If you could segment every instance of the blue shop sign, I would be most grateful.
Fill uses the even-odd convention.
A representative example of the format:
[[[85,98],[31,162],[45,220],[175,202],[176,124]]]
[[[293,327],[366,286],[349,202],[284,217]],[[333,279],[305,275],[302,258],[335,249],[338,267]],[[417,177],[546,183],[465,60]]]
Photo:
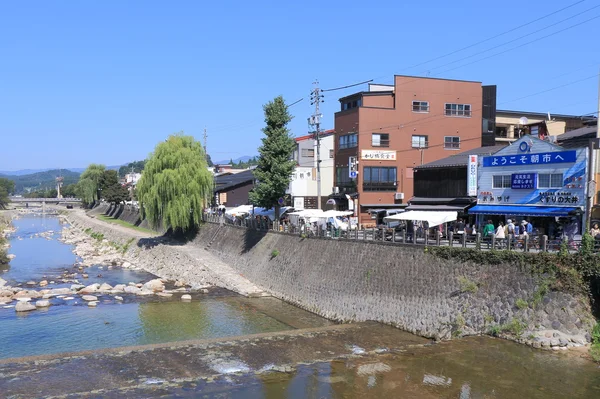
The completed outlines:
[[[483,167],[515,166],[524,165],[550,164],[561,163],[576,163],[577,155],[575,149],[570,151],[536,153],[532,153],[519,155],[493,156],[488,156],[483,158]]]
[[[516,174],[512,174],[511,181],[511,189],[535,189],[537,186],[537,173],[520,173]]]

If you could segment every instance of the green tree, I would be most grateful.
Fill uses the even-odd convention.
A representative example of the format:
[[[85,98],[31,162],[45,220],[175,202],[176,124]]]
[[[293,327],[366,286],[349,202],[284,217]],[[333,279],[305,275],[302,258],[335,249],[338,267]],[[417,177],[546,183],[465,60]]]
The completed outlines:
[[[105,170],[105,166],[101,164],[90,164],[86,170],[82,174],[78,183],[77,191],[84,204],[88,206],[92,204],[99,199],[99,195],[100,181],[103,176]]]
[[[136,195],[140,203],[141,214],[155,229],[160,226],[173,232],[184,232],[189,231],[197,227],[201,220],[203,210],[210,201],[213,191],[213,177],[207,167],[206,158],[203,147],[191,136],[186,136],[181,133],[169,136],[166,141],[158,144],[148,160],[143,174],[137,185]]]
[[[147,160],[141,160],[143,161],[138,161],[130,162],[129,164],[121,166],[119,169],[118,173],[119,177],[123,178],[127,174],[134,172],[132,173],[141,173],[144,169],[146,161]]]
[[[61,188],[61,192],[64,198],[73,198],[77,196],[77,184],[68,184]]]
[[[206,154],[206,158],[207,166],[209,167],[213,167],[214,165],[212,160],[209,154],[207,152]]]
[[[295,165],[292,157],[295,146],[294,140],[291,136],[287,125],[293,117],[288,113],[287,107],[282,96],[278,96],[272,101],[263,106],[265,117],[266,127],[262,129],[265,136],[259,149],[259,156],[258,165],[254,172],[254,176],[258,182],[250,194],[250,199],[253,204],[269,209],[275,207],[275,218],[279,221],[280,209],[278,199],[284,196],[290,182]]]
[[[15,186],[15,182],[11,180],[4,178],[0,178],[0,209],[5,209],[9,201],[9,195],[14,192]]]
[[[99,186],[100,194],[101,198],[108,202],[113,203],[120,203],[126,201],[129,197],[128,190],[119,183],[119,178],[117,170],[105,170],[102,175],[99,181]]]

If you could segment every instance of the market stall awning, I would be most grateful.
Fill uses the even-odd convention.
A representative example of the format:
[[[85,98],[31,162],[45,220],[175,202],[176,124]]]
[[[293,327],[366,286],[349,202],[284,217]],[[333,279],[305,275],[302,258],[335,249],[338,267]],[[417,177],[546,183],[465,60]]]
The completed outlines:
[[[452,211],[463,212],[468,205],[461,206],[445,205],[414,205],[410,204],[406,209],[408,211],[431,211],[435,212],[444,211]]]
[[[444,212],[440,211],[432,212],[434,211],[409,211],[394,215],[383,218],[385,222],[391,222],[400,220],[423,221],[427,221],[430,227],[431,227],[456,220],[458,213],[455,211],[448,211]]]
[[[568,216],[582,209],[575,207],[558,207],[544,206],[498,205],[477,205],[467,211],[470,214],[497,215],[509,215],[532,216]]]

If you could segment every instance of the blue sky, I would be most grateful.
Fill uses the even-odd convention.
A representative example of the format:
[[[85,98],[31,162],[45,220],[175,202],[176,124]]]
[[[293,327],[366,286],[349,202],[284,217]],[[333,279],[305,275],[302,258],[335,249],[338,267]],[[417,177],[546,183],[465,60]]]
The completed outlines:
[[[84,167],[93,161],[113,165],[145,158],[159,141],[180,130],[201,140],[203,127],[208,128],[208,150],[214,160],[257,154],[263,123],[262,104],[281,93],[290,104],[304,96],[305,100],[292,107],[294,136],[305,134],[312,109],[307,98],[316,78],[324,89],[372,79],[390,84],[395,73],[482,81],[498,85],[498,108],[573,114],[596,112],[600,53],[598,45],[600,19],[581,23],[600,14],[599,0],[587,0],[557,14],[461,52],[414,68],[410,67],[496,35],[577,2],[538,0],[404,2],[396,1],[329,2],[306,0],[301,2],[241,1],[202,2],[198,1],[24,1],[0,2],[0,170],[53,167]],[[333,127],[333,113],[339,109],[338,98],[356,91],[361,87],[327,93],[322,109],[325,129]],[[480,62],[461,66],[579,23],[577,27]],[[542,31],[474,57],[474,54],[547,27]],[[562,88],[539,95],[528,95],[566,84]],[[586,12],[564,22],[558,21]]]

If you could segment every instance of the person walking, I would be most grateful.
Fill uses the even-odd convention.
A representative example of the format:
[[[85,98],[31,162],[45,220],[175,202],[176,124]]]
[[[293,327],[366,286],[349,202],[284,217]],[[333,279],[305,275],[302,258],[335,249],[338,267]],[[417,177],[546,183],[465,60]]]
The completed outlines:
[[[504,242],[506,237],[505,232],[505,227],[503,223],[499,221],[499,224],[496,230],[495,236],[496,240],[496,242],[500,248],[501,250],[504,246]]]
[[[482,234],[483,238],[483,239],[488,241],[488,248],[490,248],[491,240],[492,242],[492,237],[495,233],[495,228],[493,223],[492,220],[488,220],[486,225],[484,226]]]

